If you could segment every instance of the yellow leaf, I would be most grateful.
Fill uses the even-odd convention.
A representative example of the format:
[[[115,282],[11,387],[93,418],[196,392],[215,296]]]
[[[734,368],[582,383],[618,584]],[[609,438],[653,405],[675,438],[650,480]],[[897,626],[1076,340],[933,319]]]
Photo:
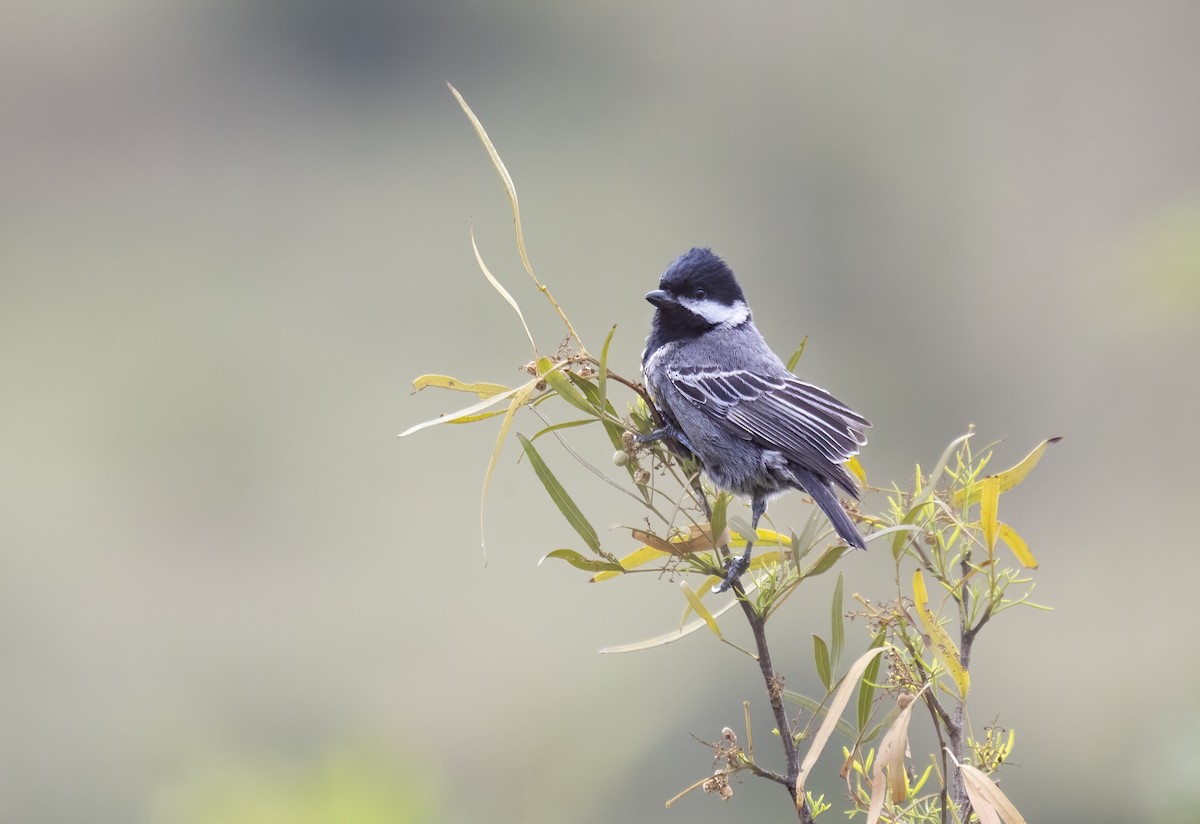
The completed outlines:
[[[1013,488],[1025,479],[1040,460],[1049,445],[1059,442],[1063,438],[1059,436],[1045,440],[1016,465],[993,476],[997,480],[1000,493],[1006,492]],[[952,499],[954,506],[971,505],[979,501],[981,492],[981,481],[968,485],[956,491]]]
[[[939,658],[946,667],[955,683],[960,696],[965,699],[969,689],[969,674],[963,667],[956,647],[946,630],[939,623],[936,615],[931,611],[922,572],[919,568],[914,573],[913,581],[914,603],[919,619]]]
[[[500,394],[492,396],[463,409],[415,425],[400,433],[398,437],[405,437],[418,431],[437,425],[452,423],[462,423],[472,419],[477,420],[481,419],[480,413],[512,397],[526,388],[531,392],[536,384],[535,380],[520,389],[509,390]]]
[[[769,529],[759,528],[754,542],[756,547],[769,545],[790,546],[791,542],[790,537]],[[746,537],[736,532],[729,532],[730,540],[728,545],[732,548],[737,547],[744,547],[747,542]]]
[[[1016,531],[1009,525],[1002,522],[999,525],[999,537],[1010,549],[1019,562],[1027,569],[1038,569],[1038,562],[1029,549],[1026,543]]]
[[[501,393],[511,391],[509,387],[487,382],[466,383],[449,376],[433,374],[420,375],[412,381],[415,392],[431,387],[447,389],[454,391],[475,393],[481,398],[488,398]]]
[[[472,226],[470,237],[475,257],[478,265],[489,282],[517,314],[527,335],[535,358],[537,354],[536,345],[519,305],[511,295],[492,274],[484,262],[482,258],[475,240]]]
[[[998,478],[994,476],[983,479],[980,483],[980,505],[981,523],[989,558],[993,555],[998,531],[998,501],[1000,492]]]
[[[686,581],[680,580],[680,587],[691,608],[699,617],[703,619],[710,629],[718,638],[722,637],[719,628],[715,619],[704,604],[699,596],[691,588]]]
[[[847,468],[858,480],[861,485],[866,486],[867,482],[865,470],[862,466],[858,456],[851,456],[846,463]]]
[[[867,651],[854,662],[844,677],[830,704],[823,723],[815,735],[802,763],[796,780],[797,798],[803,798],[805,781],[833,732],[853,693],[870,662],[888,647],[876,647]]]
[[[448,425],[456,425],[472,423],[506,414],[506,409],[495,409],[479,414],[455,417],[449,420],[443,421]]]
[[[626,570],[634,569],[660,558],[669,557],[669,553],[649,546],[644,546],[619,560],[621,566]],[[590,582],[599,582],[620,576],[620,572],[613,571],[599,573],[592,578]]]

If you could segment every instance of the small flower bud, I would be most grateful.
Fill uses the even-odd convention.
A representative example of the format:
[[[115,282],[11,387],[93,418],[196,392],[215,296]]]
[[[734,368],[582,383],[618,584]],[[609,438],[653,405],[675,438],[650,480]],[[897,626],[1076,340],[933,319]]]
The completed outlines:
[[[629,455],[624,451],[616,451],[613,455],[613,463],[617,466],[625,466],[629,460]]]

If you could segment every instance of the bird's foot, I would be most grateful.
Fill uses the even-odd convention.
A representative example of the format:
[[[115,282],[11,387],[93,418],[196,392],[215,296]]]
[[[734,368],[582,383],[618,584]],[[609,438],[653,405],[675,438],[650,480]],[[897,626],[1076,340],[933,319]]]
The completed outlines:
[[[750,562],[750,556],[748,552],[730,561],[724,579],[719,583],[711,588],[713,593],[721,593],[730,589],[748,569]]]
[[[631,433],[633,442],[639,445],[644,445],[656,442],[672,434],[667,428],[663,427],[644,434],[640,433]]]

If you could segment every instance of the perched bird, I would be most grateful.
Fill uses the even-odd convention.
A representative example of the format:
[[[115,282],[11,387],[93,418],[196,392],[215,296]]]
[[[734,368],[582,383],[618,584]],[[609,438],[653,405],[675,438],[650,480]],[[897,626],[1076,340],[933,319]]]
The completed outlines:
[[[662,276],[658,288],[645,296],[657,308],[641,365],[648,390],[665,425],[637,439],[643,443],[669,437],[698,457],[707,476],[720,488],[751,498],[752,527],[756,529],[771,497],[795,488],[809,494],[847,544],[864,549],[866,544],[836,496],[838,488],[856,500],[859,492],[844,463],[867,442],[864,432],[870,423],[822,389],[795,378],[758,332],[743,293],[729,266],[709,249],[694,248],[677,259]],[[713,591],[726,591],[749,566],[753,539],[749,539],[743,555],[730,563],[724,580]]]

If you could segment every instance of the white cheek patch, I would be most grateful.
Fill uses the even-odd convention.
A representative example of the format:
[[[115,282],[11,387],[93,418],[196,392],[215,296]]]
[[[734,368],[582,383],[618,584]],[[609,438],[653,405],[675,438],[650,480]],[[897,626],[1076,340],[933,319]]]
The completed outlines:
[[[698,300],[688,297],[681,297],[679,301],[685,308],[712,324],[733,327],[739,326],[748,319],[750,311],[747,305],[742,301],[736,301],[732,306],[726,305],[711,299]]]

